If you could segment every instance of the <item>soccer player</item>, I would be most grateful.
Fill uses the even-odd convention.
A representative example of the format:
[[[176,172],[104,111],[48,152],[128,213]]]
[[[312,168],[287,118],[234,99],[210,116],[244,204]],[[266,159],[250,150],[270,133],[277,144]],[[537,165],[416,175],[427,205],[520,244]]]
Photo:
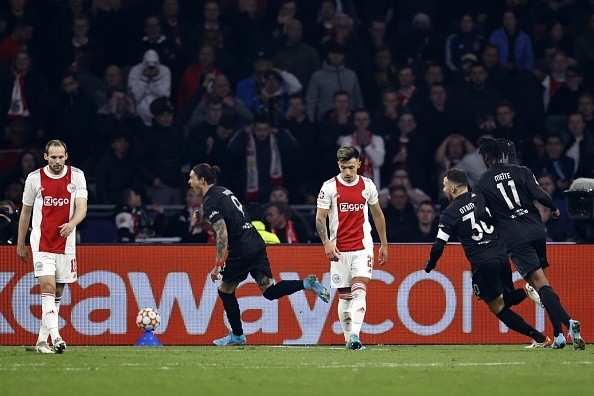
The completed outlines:
[[[64,353],[66,344],[60,335],[58,325],[59,318],[58,314],[61,297],[66,283],[77,282],[77,263],[75,251],[76,227],[86,217],[88,193],[84,174],[80,169],[64,164],[68,158],[68,151],[65,143],[59,140],[50,140],[45,147],[44,158],[49,164],[32,172],[26,178],[23,196],[23,205],[19,221],[17,251],[18,256],[23,262],[28,262],[28,253],[25,240],[32,216],[32,227],[30,242],[35,275],[41,287],[42,305],[41,327],[36,345],[33,349],[39,353]],[[53,351],[47,342],[48,335],[52,337]]]
[[[443,192],[451,203],[441,213],[440,217],[438,234],[430,253],[430,258],[425,265],[425,272],[429,273],[436,265],[443,252],[444,247],[451,237],[457,236],[471,265],[473,290],[477,297],[486,302],[492,313],[511,329],[533,339],[532,348],[543,348],[551,346],[552,340],[544,335],[525,322],[522,317],[510,309],[511,306],[518,304],[526,298],[528,292],[523,289],[514,289],[506,248],[499,238],[498,232],[493,226],[484,222],[477,222],[474,216],[473,205],[471,201],[471,195],[468,190],[468,176],[462,169],[452,168],[446,172],[443,181]],[[536,298],[538,303],[538,295],[534,292]]]
[[[372,180],[357,174],[361,165],[359,150],[350,146],[343,146],[337,152],[339,174],[323,184],[317,199],[316,228],[323,244],[326,256],[330,260],[331,288],[338,288],[338,317],[342,327],[347,348],[355,350],[365,349],[360,339],[360,332],[366,310],[366,295],[367,285],[371,278],[374,260],[373,245],[369,220],[369,208],[381,242],[379,253],[379,261],[382,266],[388,258],[385,218],[379,204],[377,189]],[[326,221],[329,216],[329,236]]]
[[[221,280],[218,290],[218,294],[223,304],[232,331],[226,336],[212,341],[216,346],[235,345],[244,345],[247,341],[243,331],[238,301],[235,295],[236,286],[250,275],[255,279],[264,297],[271,301],[304,289],[315,293],[325,302],[329,301],[329,291],[318,282],[316,275],[309,275],[303,280],[283,280],[275,283],[273,279],[270,264],[263,239],[254,227],[242,204],[229,189],[215,184],[220,171],[219,167],[202,163],[193,167],[190,172],[188,184],[200,195],[204,197],[203,210],[204,221],[211,224],[216,234],[216,263],[210,274],[212,281]],[[199,212],[195,212],[196,223],[200,223]]]
[[[487,168],[475,185],[473,191],[474,214],[477,220],[488,220],[492,216],[494,224],[498,229],[512,261],[524,279],[537,291],[552,322],[558,321],[567,327],[575,349],[585,350],[585,343],[580,334],[581,323],[572,319],[562,305],[558,295],[552,288],[543,270],[548,264],[546,260],[546,231],[539,213],[534,204],[534,199],[550,210],[553,217],[558,217],[560,212],[553,200],[538,184],[532,172],[527,167],[502,163],[504,152],[499,144],[492,140],[485,140],[480,144],[479,151]],[[565,344],[565,338],[559,328],[555,330],[553,348],[562,348]],[[491,215],[486,211],[489,207]]]

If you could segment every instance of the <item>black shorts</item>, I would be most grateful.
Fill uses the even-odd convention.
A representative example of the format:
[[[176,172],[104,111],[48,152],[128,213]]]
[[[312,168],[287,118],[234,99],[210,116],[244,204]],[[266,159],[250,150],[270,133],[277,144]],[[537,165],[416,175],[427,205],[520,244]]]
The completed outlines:
[[[227,283],[239,283],[246,279],[249,273],[254,279],[257,279],[257,275],[262,274],[272,279],[272,274],[269,260],[265,248],[263,248],[240,258],[228,258],[223,267],[221,272],[223,281]]]
[[[543,265],[549,266],[546,260],[546,244],[544,239],[540,240],[541,239],[520,243],[512,247],[509,253],[510,257],[516,268],[525,280],[529,273],[545,267]]]
[[[513,290],[513,283],[511,280],[511,268],[507,259],[495,259],[494,260],[472,267],[472,284],[474,293],[478,298],[488,302],[496,298],[505,291]]]

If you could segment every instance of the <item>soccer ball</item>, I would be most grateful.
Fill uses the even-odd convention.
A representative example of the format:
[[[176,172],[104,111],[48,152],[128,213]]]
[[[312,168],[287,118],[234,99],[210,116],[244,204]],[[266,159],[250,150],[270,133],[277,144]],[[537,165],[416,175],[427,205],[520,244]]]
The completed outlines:
[[[142,308],[138,313],[136,319],[136,323],[139,328],[147,332],[154,331],[160,325],[161,319],[160,313],[156,310],[152,308]]]

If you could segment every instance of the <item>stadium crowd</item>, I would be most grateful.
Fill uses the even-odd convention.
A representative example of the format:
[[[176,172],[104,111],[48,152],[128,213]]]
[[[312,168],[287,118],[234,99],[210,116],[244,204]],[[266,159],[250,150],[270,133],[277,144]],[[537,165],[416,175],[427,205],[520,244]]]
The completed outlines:
[[[191,212],[202,204],[187,188],[189,170],[202,161],[223,169],[218,183],[234,190],[243,201],[263,205],[261,221],[284,243],[317,241],[313,224],[290,209],[291,204],[314,205],[322,183],[337,174],[336,149],[352,144],[362,152],[360,173],[372,179],[379,188],[390,242],[432,242],[437,232],[436,220],[447,199],[441,190],[444,172],[454,167],[467,171],[471,184],[486,169],[476,149],[480,137],[504,138],[515,143],[519,163],[530,168],[562,210],[560,218],[551,218],[543,211],[550,241],[585,241],[581,225],[568,218],[561,193],[578,177],[594,178],[594,0],[379,0],[371,2],[352,0],[51,0],[47,1],[7,0],[0,8],[0,125],[4,133],[0,142],[0,198],[20,206],[26,174],[40,166],[43,148],[50,138],[67,142],[70,164],[83,169],[89,182],[89,204],[116,205],[120,241],[134,240],[135,233],[182,237],[182,241],[212,242],[212,234],[192,224]],[[163,205],[187,205],[170,219],[163,218]],[[150,217],[146,212],[146,204],[155,209]]]

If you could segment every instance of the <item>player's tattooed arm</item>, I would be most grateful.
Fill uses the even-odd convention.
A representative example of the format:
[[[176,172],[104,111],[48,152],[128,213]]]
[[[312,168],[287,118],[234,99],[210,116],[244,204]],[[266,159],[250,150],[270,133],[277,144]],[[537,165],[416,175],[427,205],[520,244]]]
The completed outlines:
[[[322,243],[325,243],[328,238],[326,224],[325,220],[322,219],[318,217],[317,216],[315,221],[316,225],[316,230],[320,238]]]
[[[228,243],[228,234],[225,221],[221,218],[212,225],[216,235],[217,258],[217,262],[223,262],[224,258],[227,251]]]

